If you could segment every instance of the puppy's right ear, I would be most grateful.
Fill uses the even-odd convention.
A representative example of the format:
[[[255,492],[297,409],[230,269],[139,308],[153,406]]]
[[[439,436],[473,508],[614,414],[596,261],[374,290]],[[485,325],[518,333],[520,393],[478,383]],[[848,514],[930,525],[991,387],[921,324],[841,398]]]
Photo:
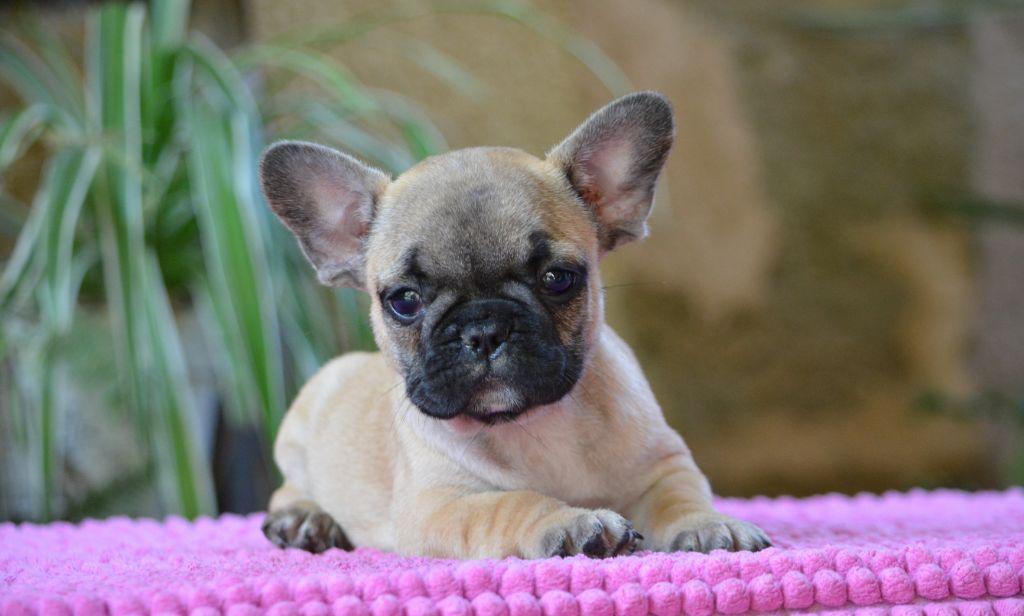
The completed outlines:
[[[327,286],[365,288],[365,240],[376,212],[377,202],[390,180],[387,175],[331,148],[305,142],[285,141],[276,143],[265,152],[259,165],[262,190],[273,211],[296,236],[303,252],[316,270],[321,283]]]

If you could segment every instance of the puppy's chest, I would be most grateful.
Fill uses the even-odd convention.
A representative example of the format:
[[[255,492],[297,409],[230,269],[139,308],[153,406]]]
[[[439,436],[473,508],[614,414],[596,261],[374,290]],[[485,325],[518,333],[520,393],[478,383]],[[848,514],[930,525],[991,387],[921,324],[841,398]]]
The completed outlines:
[[[488,483],[501,490],[530,490],[554,497],[575,506],[616,508],[633,498],[626,486],[625,477],[633,473],[631,461],[621,459],[615,455],[603,455],[594,444],[556,434],[548,434],[511,425],[509,430],[496,431],[473,448],[466,460],[471,466],[470,470]]]

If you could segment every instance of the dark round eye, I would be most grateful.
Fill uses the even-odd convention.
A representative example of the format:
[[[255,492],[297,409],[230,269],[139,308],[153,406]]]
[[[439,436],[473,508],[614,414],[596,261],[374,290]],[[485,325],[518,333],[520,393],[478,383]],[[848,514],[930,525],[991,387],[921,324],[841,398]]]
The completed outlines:
[[[541,285],[543,292],[553,295],[558,295],[566,293],[573,288],[576,282],[576,274],[572,271],[556,268],[545,271],[541,277]]]
[[[416,291],[409,289],[405,289],[394,292],[388,297],[386,302],[390,310],[400,321],[409,322],[417,317],[421,311],[423,306],[421,297]]]

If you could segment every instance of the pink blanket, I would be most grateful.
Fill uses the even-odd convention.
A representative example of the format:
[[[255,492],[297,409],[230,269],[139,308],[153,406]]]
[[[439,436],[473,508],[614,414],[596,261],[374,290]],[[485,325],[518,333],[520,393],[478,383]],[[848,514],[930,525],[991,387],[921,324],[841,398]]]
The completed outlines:
[[[787,610],[863,614],[1024,614],[1024,489],[1000,493],[918,492],[877,496],[720,500],[721,509],[761,524],[777,545],[761,553],[665,554],[645,553],[601,561],[578,557],[563,559],[456,562],[404,557],[363,549],[348,553],[336,550],[320,555],[274,549],[259,533],[260,516],[202,519],[192,523],[173,518],[163,521],[116,519],[44,526],[0,524],[0,616],[31,614],[96,616],[147,613],[246,616],[255,613],[358,616],[693,616]]]

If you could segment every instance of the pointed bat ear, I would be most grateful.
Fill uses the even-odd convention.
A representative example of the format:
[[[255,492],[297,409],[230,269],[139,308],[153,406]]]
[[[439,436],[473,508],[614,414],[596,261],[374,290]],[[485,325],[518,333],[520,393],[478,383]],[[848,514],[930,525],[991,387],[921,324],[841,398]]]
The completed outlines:
[[[656,182],[674,140],[675,129],[671,105],[663,95],[655,92],[639,92],[617,99],[592,115],[567,138],[548,153],[547,159],[561,169],[583,202],[593,211],[599,226],[599,239],[602,252],[607,252],[626,242],[644,237],[649,233],[646,221],[651,209]]]
[[[316,270],[321,283],[327,286],[365,288],[365,240],[376,212],[377,202],[390,181],[387,175],[331,148],[305,142],[285,141],[272,145],[264,154],[260,162],[260,177],[263,193],[274,212],[295,235],[303,252]]]

